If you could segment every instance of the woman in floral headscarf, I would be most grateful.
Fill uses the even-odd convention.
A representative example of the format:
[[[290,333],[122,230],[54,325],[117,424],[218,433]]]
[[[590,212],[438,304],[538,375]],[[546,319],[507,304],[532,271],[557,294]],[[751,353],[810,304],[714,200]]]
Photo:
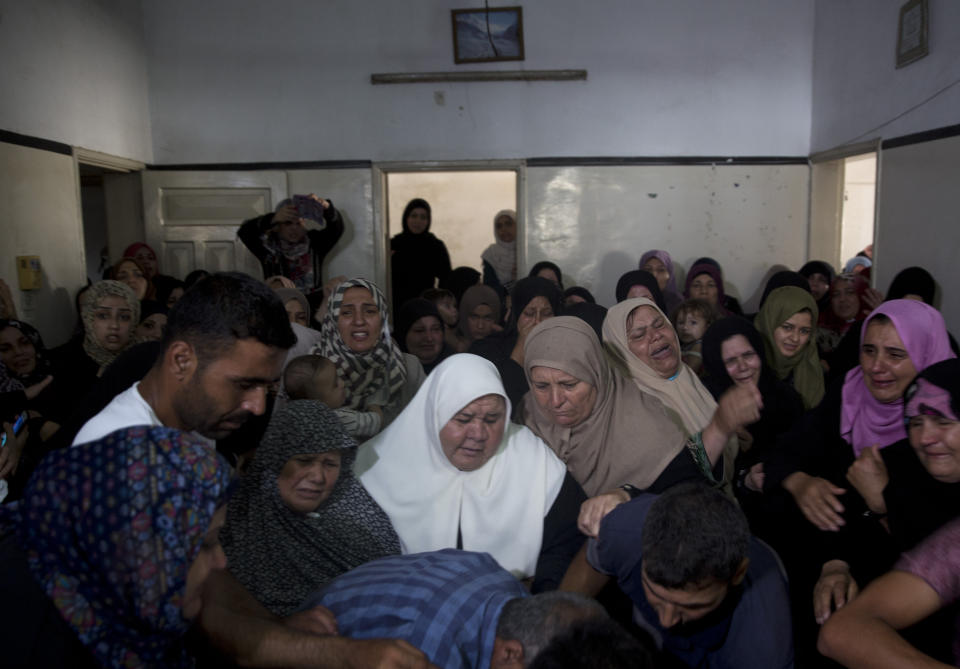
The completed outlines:
[[[134,343],[134,330],[139,321],[140,303],[133,292],[126,284],[112,280],[103,280],[88,288],[81,309],[84,337],[67,343],[50,352],[57,375],[54,383],[58,397],[80,398],[90,389],[109,364]]]
[[[230,467],[216,454],[184,433],[165,427],[136,427],[118,431],[100,440],[51,454],[38,468],[20,505],[2,507],[0,518],[0,600],[6,603],[0,616],[6,638],[18,641],[3,647],[4,666],[187,667],[193,664],[182,643],[191,619],[200,611],[202,585],[209,571],[226,565],[216,537],[230,477]]]

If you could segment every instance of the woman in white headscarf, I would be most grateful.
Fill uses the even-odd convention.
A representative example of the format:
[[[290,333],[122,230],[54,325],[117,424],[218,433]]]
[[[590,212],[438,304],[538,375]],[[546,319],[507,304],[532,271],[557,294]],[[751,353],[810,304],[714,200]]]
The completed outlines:
[[[472,354],[457,354],[435,368],[408,406],[388,428],[359,448],[354,471],[376,502],[385,510],[399,536],[404,554],[450,548],[487,552],[519,579],[533,579],[533,592],[556,588],[584,538],[576,529],[577,512],[585,494],[545,443],[527,428],[508,422],[511,407],[494,364]]]
[[[498,212],[494,218],[495,243],[489,246],[482,254],[484,277],[484,285],[502,286],[505,292],[509,292],[517,277],[516,238],[516,211],[505,209]],[[492,280],[495,276],[496,282]]]

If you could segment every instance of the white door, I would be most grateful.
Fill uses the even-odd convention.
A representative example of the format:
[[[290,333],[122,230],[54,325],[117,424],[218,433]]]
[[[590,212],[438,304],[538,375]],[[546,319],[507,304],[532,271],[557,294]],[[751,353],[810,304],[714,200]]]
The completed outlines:
[[[209,271],[240,271],[262,279],[261,265],[236,236],[237,230],[244,220],[272,211],[278,202],[287,197],[287,177],[284,171],[161,171],[143,171],[143,197],[146,241],[158,252],[162,273],[182,279],[194,269],[203,269]]]

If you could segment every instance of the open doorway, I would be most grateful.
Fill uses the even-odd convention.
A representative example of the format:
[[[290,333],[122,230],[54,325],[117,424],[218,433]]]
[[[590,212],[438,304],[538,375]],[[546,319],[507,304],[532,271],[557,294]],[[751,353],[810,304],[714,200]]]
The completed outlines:
[[[96,282],[103,278],[104,271],[109,267],[111,260],[108,241],[106,198],[104,187],[104,175],[112,172],[101,167],[79,164],[81,206],[87,278],[90,282]]]
[[[144,163],[77,147],[74,152],[80,184],[81,209],[86,267],[86,277],[94,282],[102,278],[103,271],[119,259],[122,252],[131,242],[144,240],[140,171],[144,169]]]
[[[874,238],[876,191],[877,153],[870,153],[844,158],[843,196],[841,222],[841,246],[840,263],[845,263],[866,249],[871,257]]]
[[[391,172],[387,174],[387,232],[389,238],[402,231],[402,214],[407,203],[414,198],[422,198],[430,204],[432,211],[431,232],[446,244],[452,267],[467,266],[482,271],[481,252],[494,242],[493,222],[495,214],[504,209],[517,210],[517,172],[512,170],[480,171]]]
[[[875,238],[876,200],[878,173],[878,142],[872,141],[811,155],[811,197],[808,245],[808,259],[825,261],[841,272],[845,263],[861,251],[872,247]]]

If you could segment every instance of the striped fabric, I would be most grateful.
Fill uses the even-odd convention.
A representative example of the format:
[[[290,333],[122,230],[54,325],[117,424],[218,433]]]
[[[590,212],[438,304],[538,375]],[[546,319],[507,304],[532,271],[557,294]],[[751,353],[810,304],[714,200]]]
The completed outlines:
[[[389,557],[365,564],[335,579],[308,599],[303,608],[310,608],[319,604],[327,607],[335,614],[340,635],[353,638],[395,638],[405,640],[423,651],[435,665],[447,669],[490,667],[497,622],[504,605],[511,599],[528,596],[523,586],[488,554],[445,549],[440,551]]]

